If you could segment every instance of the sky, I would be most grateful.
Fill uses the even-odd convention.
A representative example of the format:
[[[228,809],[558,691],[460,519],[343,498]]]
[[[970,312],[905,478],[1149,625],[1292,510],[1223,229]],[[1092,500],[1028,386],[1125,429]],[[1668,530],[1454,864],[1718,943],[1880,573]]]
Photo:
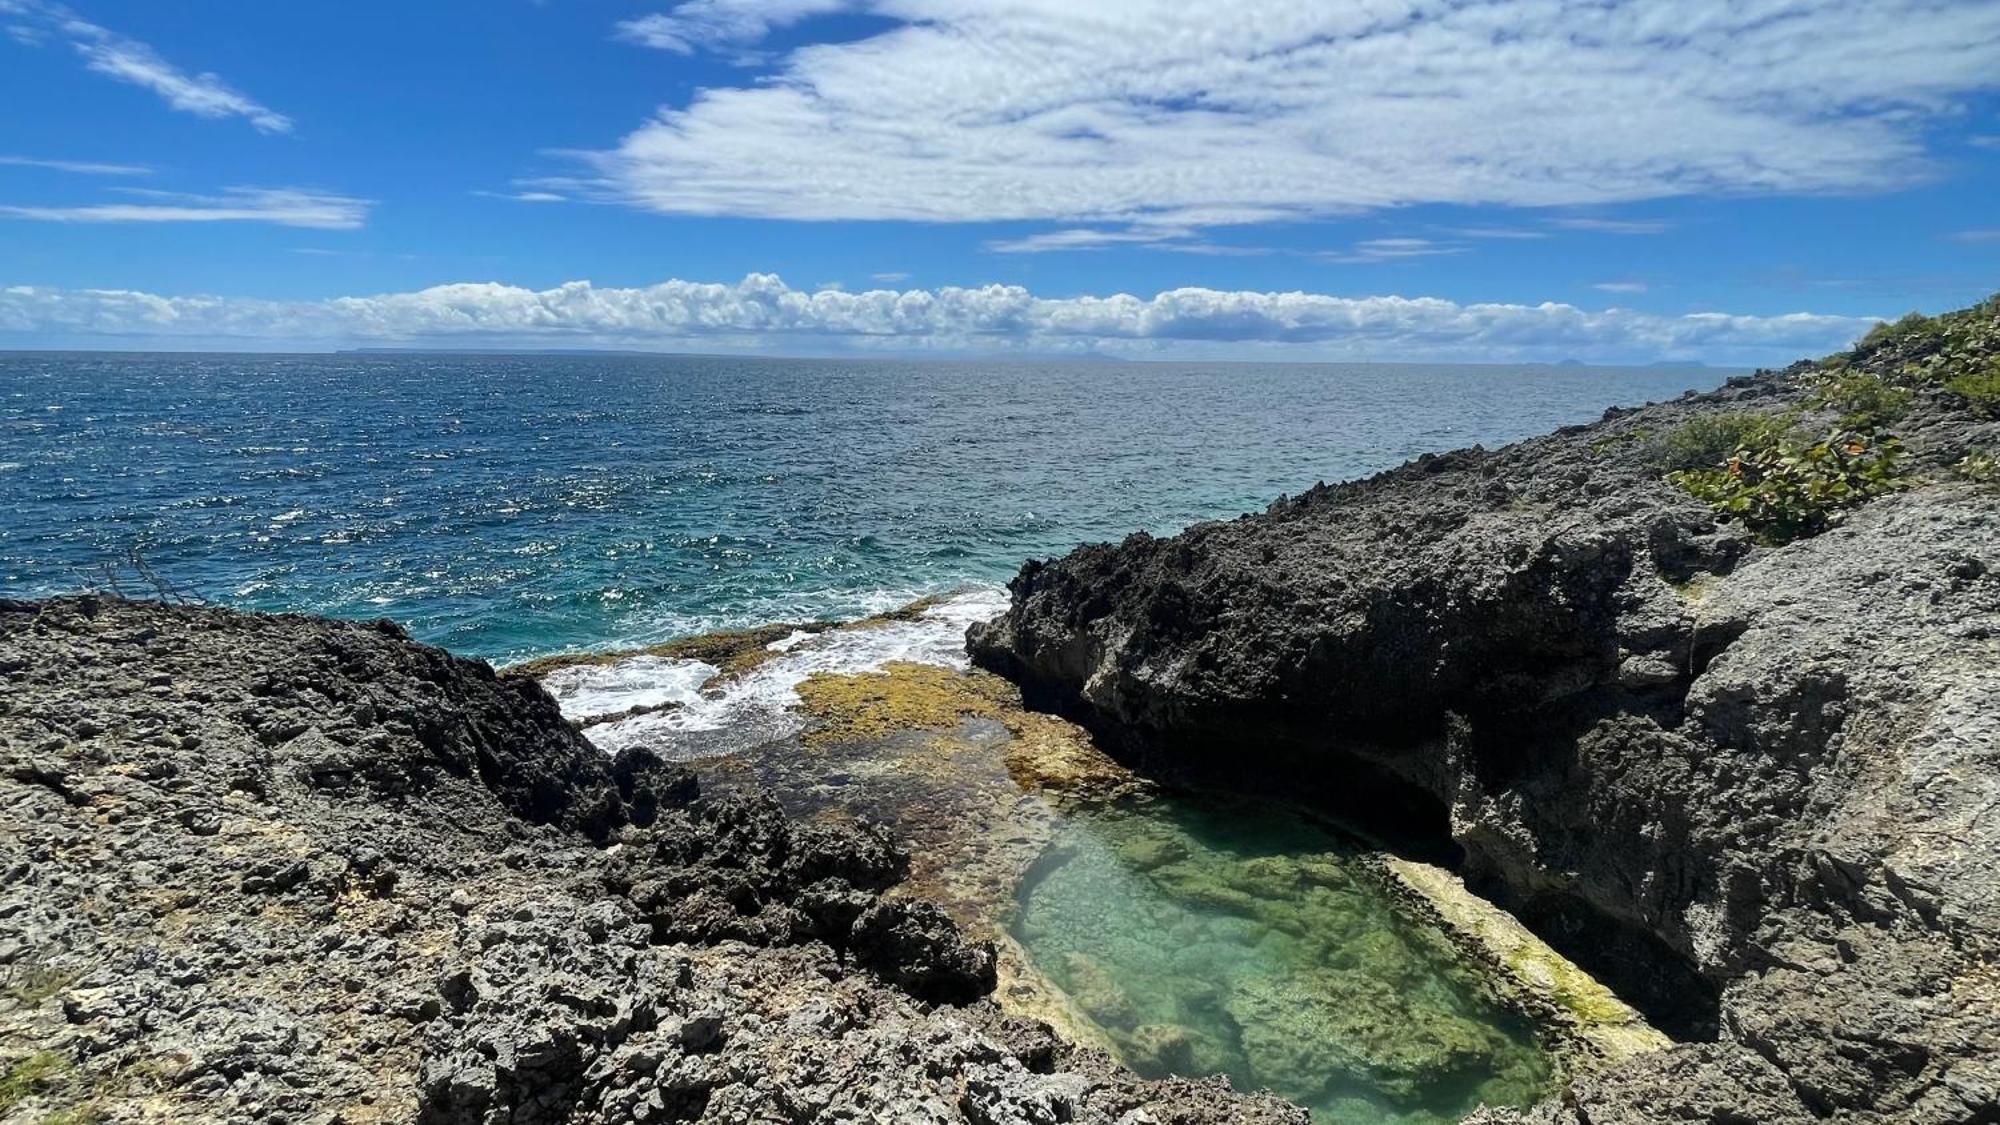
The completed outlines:
[[[447,0],[321,3],[0,0],[0,347],[309,350],[343,347],[584,347],[792,354],[953,354],[1165,358],[1779,363],[1840,348],[1881,317],[1958,307],[2000,290],[2000,4],[1990,0],[1327,0]]]

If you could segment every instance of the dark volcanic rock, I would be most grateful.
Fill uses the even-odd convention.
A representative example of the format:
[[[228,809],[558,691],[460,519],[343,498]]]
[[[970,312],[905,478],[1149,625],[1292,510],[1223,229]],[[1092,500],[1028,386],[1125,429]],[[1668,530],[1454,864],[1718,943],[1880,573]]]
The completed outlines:
[[[1009,614],[970,633],[976,662],[1017,679],[1033,700],[1077,717],[1139,764],[1197,778],[1281,788],[1457,848],[1469,877],[1681,1035],[1699,1041],[1581,1082],[1540,1113],[1551,1121],[2000,1121],[2000,834],[2000,503],[1991,487],[1951,481],[1944,467],[1969,449],[2000,445],[2000,428],[1946,393],[1922,390],[1903,423],[1918,487],[1868,504],[1814,538],[1768,548],[1661,479],[1658,436],[1695,416],[1807,407],[1802,367],[1497,450],[1435,455],[1365,481],[1315,490],[1258,514],[1160,539],[1143,535],[1023,568]]]
[[[540,687],[418,644],[387,627],[84,598],[0,605],[0,1118],[28,1120],[498,1123],[866,1120],[928,1122],[1301,1122],[1303,1114],[1270,1098],[1237,1096],[1223,1083],[1150,1083],[1000,1015],[988,1000],[992,958],[924,904],[881,897],[905,872],[903,851],[875,828],[796,822],[755,794],[704,801],[688,774],[637,751],[612,761],[580,739]]]

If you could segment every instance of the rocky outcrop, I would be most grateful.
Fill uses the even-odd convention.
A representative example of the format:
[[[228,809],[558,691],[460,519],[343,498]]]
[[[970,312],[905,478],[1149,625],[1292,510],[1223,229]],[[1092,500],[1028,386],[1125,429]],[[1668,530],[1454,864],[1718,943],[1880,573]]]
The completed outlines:
[[[975,662],[1017,680],[1036,704],[1072,715],[1133,763],[1182,778],[1274,789],[1336,807],[1404,840],[1449,851],[1468,879],[1640,1005],[1685,1044],[1610,1067],[1536,1111],[1546,1121],[1774,1121],[1989,1122],[2000,1120],[2000,876],[2000,497],[1950,471],[1968,451],[2000,447],[2000,427],[1940,385],[1917,386],[1897,427],[1908,447],[1905,488],[1838,517],[1826,532],[1774,547],[1663,479],[1662,447],[1693,420],[1790,411],[1808,428],[1831,425],[1819,366],[1803,365],[1505,448],[1432,455],[1389,473],[1279,501],[1266,512],[1160,539],[1142,535],[1023,568],[1007,615],[970,633]],[[1838,370],[1910,371],[1915,337],[1842,359]]]
[[[1300,1122],[1301,1113],[1270,1098],[1239,1097],[1220,1081],[1147,1083],[992,1006],[993,956],[927,903],[891,894],[908,862],[898,843],[867,825],[796,822],[755,793],[703,799],[691,775],[638,749],[611,760],[576,735],[540,686],[408,641],[396,628],[80,597],[0,606],[0,1118],[56,1121],[542,1122],[887,1120],[919,1122]]]

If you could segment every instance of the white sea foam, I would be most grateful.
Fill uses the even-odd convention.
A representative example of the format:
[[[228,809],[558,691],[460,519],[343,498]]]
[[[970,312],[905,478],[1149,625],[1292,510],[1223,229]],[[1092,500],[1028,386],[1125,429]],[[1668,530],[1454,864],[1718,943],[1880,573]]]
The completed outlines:
[[[571,717],[617,713],[635,704],[641,692],[656,691],[659,702],[677,702],[679,707],[590,726],[585,734],[607,753],[635,744],[648,744],[670,757],[690,757],[729,753],[798,732],[804,723],[795,712],[798,685],[815,673],[852,673],[874,671],[894,662],[924,663],[957,669],[970,667],[963,642],[967,626],[1003,613],[1007,605],[1005,590],[985,586],[956,593],[910,621],[897,621],[867,628],[811,634],[796,632],[770,645],[780,655],[706,693],[697,688],[715,669],[699,662],[640,657],[590,669],[565,669],[545,681]],[[565,672],[579,673],[575,681],[550,682]]]
[[[715,666],[699,661],[639,655],[607,665],[579,665],[561,668],[541,679],[544,686],[555,696],[566,718],[580,720],[624,712],[635,707],[658,707],[668,704],[686,704],[700,700],[700,686],[719,671]]]

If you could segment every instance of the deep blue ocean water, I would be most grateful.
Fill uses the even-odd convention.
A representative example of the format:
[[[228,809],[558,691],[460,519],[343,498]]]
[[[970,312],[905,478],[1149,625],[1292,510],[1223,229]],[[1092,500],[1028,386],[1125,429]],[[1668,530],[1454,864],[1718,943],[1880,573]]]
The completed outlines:
[[[605,356],[189,355],[0,353],[0,592],[25,597],[103,583],[94,571],[134,546],[172,584],[228,605],[400,620],[421,638],[496,660],[638,642],[766,621],[855,616],[959,585],[1005,581],[1023,560],[1143,528],[1158,533],[1264,506],[1276,495],[1389,467],[1425,451],[1506,441],[1722,380],[1724,371],[1558,367],[940,362]]]

